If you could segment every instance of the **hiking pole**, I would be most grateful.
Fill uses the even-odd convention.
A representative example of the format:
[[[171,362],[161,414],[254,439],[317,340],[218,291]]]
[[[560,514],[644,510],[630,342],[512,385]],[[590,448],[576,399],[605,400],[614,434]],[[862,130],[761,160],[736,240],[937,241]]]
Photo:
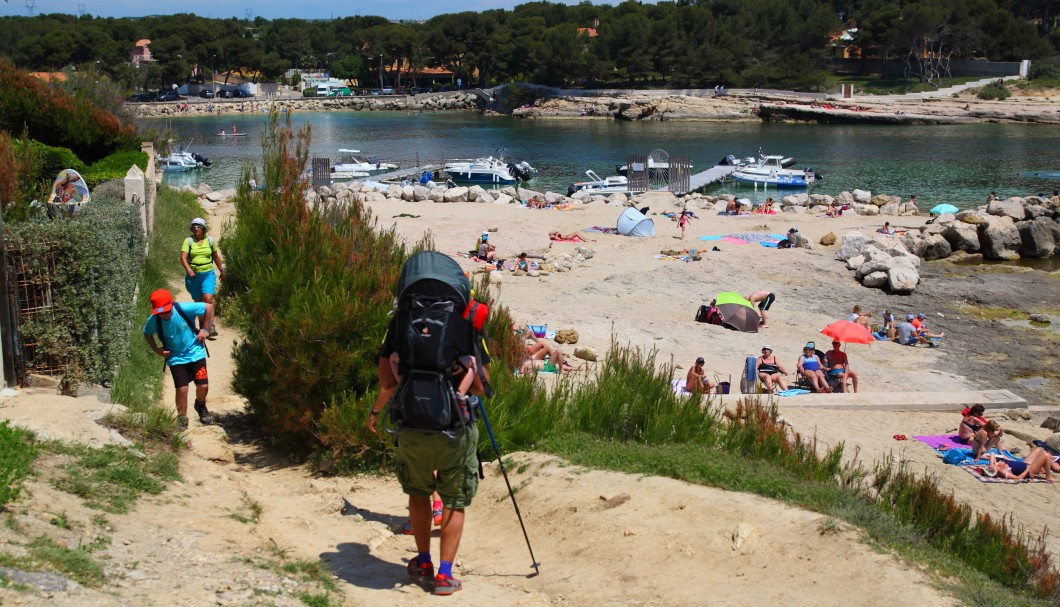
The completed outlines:
[[[494,450],[497,457],[499,466],[503,476],[525,539],[532,561],[532,566],[535,570],[534,576],[539,575],[539,571],[540,563],[536,561],[520,511],[502,459],[500,451],[481,399],[479,399],[478,406]]]

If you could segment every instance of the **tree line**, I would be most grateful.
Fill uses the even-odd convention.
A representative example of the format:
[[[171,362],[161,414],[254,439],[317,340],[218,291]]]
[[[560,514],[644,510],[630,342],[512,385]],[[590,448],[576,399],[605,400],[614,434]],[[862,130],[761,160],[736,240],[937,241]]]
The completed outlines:
[[[914,76],[928,77],[949,59],[988,58],[995,61],[1038,60],[1060,55],[1060,8],[1051,0],[677,0],[649,5],[630,0],[615,6],[532,2],[507,10],[445,14],[423,22],[391,21],[381,17],[361,16],[322,20],[282,19],[209,19],[190,14],[136,18],[106,18],[60,14],[0,18],[0,54],[22,69],[49,71],[72,68],[103,73],[129,90],[159,88],[191,79],[196,64],[201,75],[236,70],[256,81],[279,82],[288,69],[319,70],[368,85],[383,76],[395,86],[420,84],[409,77],[426,67],[443,68],[470,85],[487,86],[502,82],[525,81],[555,86],[633,86],[704,87],[720,83],[732,86],[763,86],[813,87],[823,78],[816,60],[841,54],[834,38],[855,23],[859,32],[847,44],[858,56],[907,60]],[[137,40],[148,38],[154,61],[138,69],[127,62]]]

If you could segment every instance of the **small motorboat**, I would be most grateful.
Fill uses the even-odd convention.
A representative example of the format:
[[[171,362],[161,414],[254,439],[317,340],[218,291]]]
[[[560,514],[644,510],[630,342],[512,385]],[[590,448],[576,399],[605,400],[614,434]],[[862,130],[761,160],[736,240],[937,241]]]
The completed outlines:
[[[724,157],[718,162],[716,166],[734,166],[739,167],[756,165],[764,156],[760,153],[758,158],[750,157],[738,158],[733,155],[728,155]],[[795,164],[795,159],[792,157],[783,157],[780,162],[782,168],[789,168]]]
[[[175,151],[166,156],[159,159],[160,168],[165,172],[187,172],[210,166],[211,162],[206,158],[185,148],[183,151]]]
[[[331,168],[332,173],[349,174],[360,177],[396,170],[399,166],[393,163],[383,162],[377,157],[372,155],[362,155],[359,150],[345,149],[338,149],[342,156]]]
[[[732,179],[739,182],[761,184],[778,188],[807,188],[823,177],[811,167],[803,169],[790,169],[783,166],[784,157],[777,155],[762,156],[754,165],[737,165],[737,169],[731,174]]]
[[[603,195],[616,193],[631,194],[643,193],[643,190],[631,190],[626,176],[619,175],[602,178],[592,170],[587,170],[585,174],[589,177],[589,181],[576,182],[571,184],[568,188],[568,196],[572,196],[576,192],[584,191],[594,194],[599,194]]]
[[[513,184],[520,180],[525,181],[529,180],[537,171],[525,161],[518,163],[505,163],[503,156],[489,157],[470,160],[452,160],[445,163],[444,171],[455,181],[478,183],[505,184]]]

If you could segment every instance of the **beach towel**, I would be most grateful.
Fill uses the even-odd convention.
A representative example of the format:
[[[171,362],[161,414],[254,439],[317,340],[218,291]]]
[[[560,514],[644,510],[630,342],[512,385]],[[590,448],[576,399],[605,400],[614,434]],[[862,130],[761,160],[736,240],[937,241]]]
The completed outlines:
[[[705,236],[701,236],[697,239],[705,241],[717,241],[722,239],[724,237],[721,235],[709,235]]]
[[[812,392],[810,390],[795,388],[790,388],[790,389],[779,391],[775,394],[778,396],[785,397],[796,396],[805,394],[809,394]]]
[[[993,477],[985,475],[986,465],[962,465],[958,467],[967,472],[981,482],[988,483],[1020,484],[1034,482],[1038,483],[1049,482],[1045,479],[1040,477],[1026,478],[1021,480],[1002,478],[997,476]]]
[[[971,450],[970,446],[955,442],[959,435],[924,435],[920,436],[913,436],[912,438],[926,444],[937,451],[944,445],[947,449],[960,449]]]
[[[582,230],[586,232],[591,232],[613,234],[618,234],[618,230],[614,227],[598,226],[593,226]]]
[[[673,390],[676,395],[682,396],[692,394],[685,389],[686,384],[686,380],[682,379],[677,380],[672,380],[672,384]]]
[[[737,238],[729,236],[726,236],[721,239],[724,242],[741,245],[745,245],[749,244],[747,241]]]

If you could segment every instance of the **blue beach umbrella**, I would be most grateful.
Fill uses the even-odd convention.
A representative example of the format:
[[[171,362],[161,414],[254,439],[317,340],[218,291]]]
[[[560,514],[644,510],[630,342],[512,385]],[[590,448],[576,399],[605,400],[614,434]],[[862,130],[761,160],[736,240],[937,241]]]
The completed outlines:
[[[951,204],[944,203],[935,206],[930,210],[930,214],[939,215],[946,213],[954,213],[958,212],[958,208]]]

